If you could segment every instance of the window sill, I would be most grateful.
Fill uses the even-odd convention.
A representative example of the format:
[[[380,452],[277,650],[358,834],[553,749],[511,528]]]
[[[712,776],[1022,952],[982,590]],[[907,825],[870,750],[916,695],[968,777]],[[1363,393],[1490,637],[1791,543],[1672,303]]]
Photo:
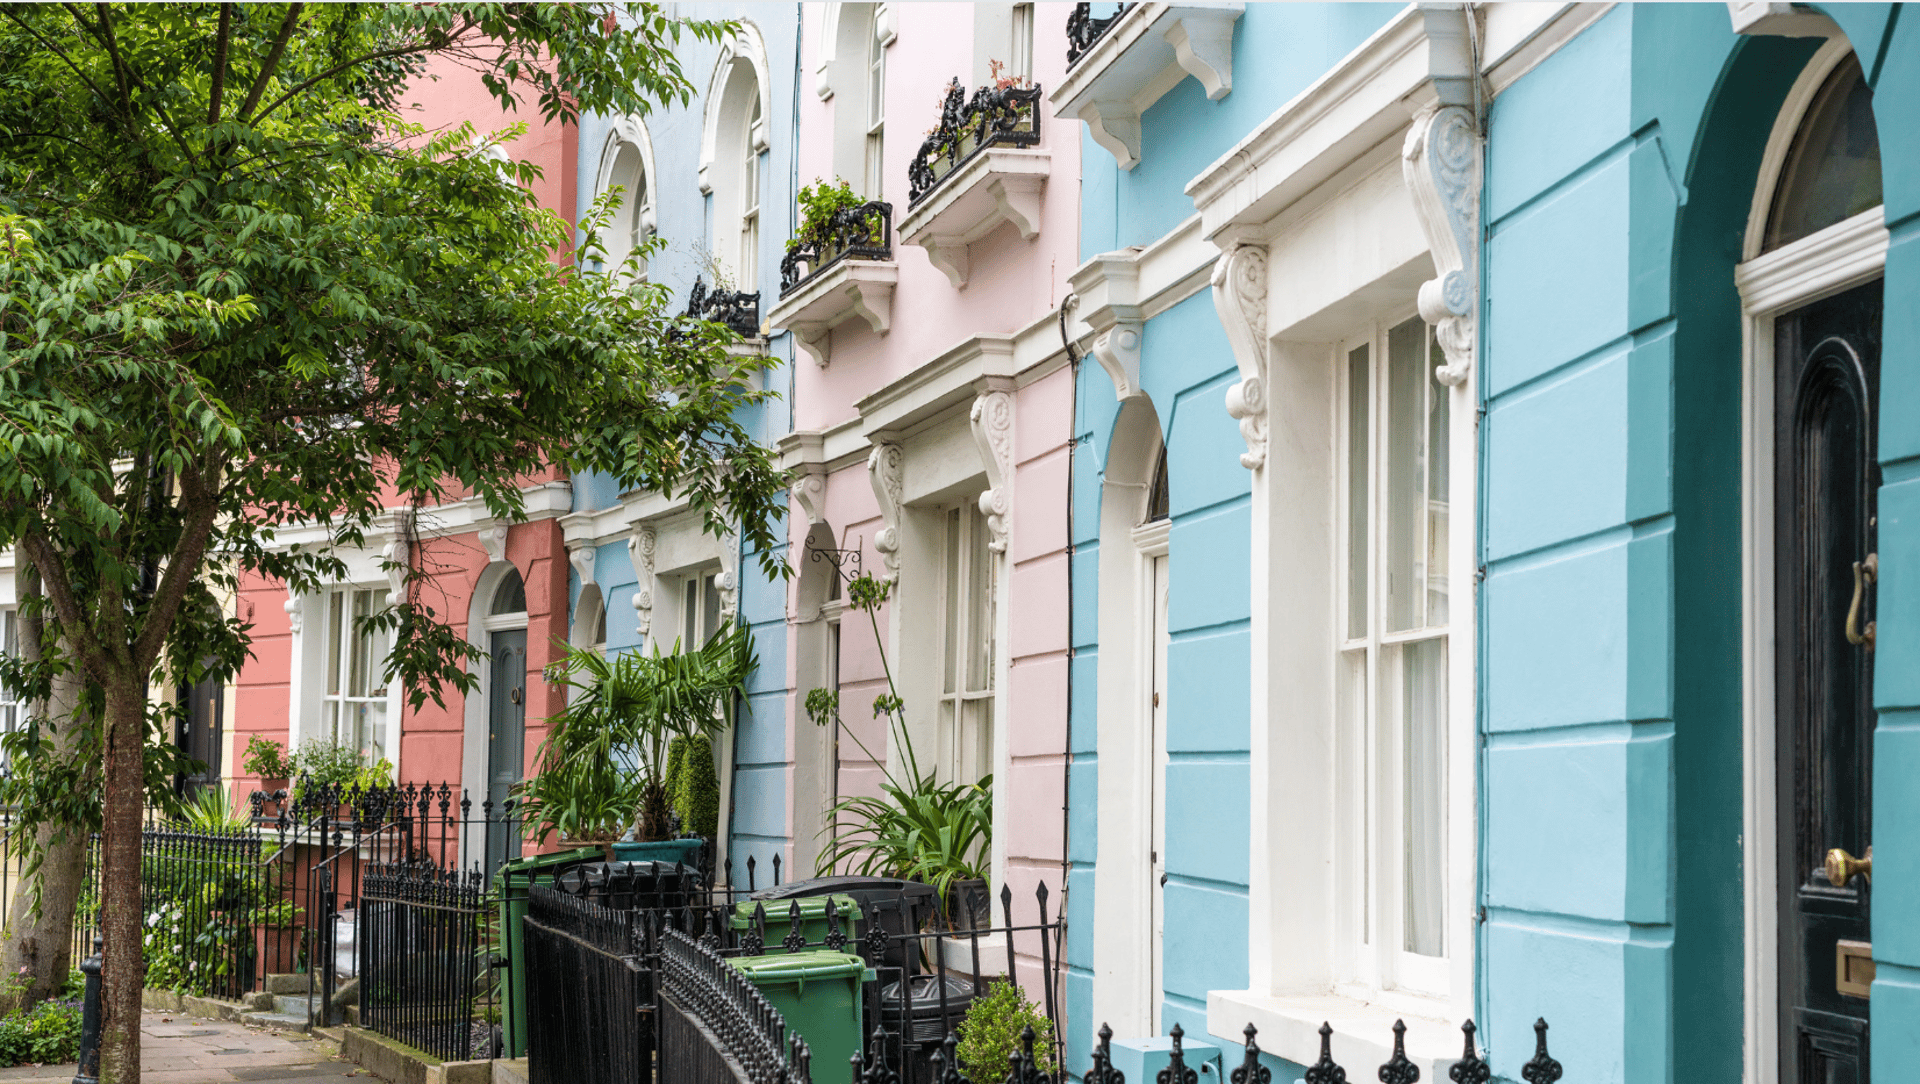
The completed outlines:
[[[1050,168],[1050,156],[1041,150],[989,149],[975,155],[938,183],[921,204],[899,223],[900,241],[926,249],[930,261],[958,288],[966,284],[970,271],[969,246],[1003,223],[1011,223],[1025,241],[1037,236],[1042,195]]]
[[[1121,169],[1131,170],[1141,157],[1141,114],[1189,74],[1201,82],[1210,101],[1225,97],[1232,87],[1232,44],[1234,24],[1245,9],[1245,3],[1189,4],[1141,3],[1126,11],[1070,70],[1066,79],[1050,97],[1057,115],[1074,117],[1087,123],[1094,140],[1114,155]]]
[[[1406,1057],[1420,1069],[1420,1080],[1446,1081],[1448,1069],[1461,1058],[1463,1040],[1459,1022],[1441,1018],[1447,1006],[1438,1000],[1423,1002],[1427,1015],[1405,1012],[1383,1005],[1335,995],[1266,995],[1244,991],[1211,991],[1208,995],[1207,1029],[1214,1038],[1237,1045],[1245,1043],[1244,1029],[1250,1022],[1257,1030],[1261,1051],[1306,1067],[1318,1061],[1320,1048],[1319,1029],[1323,1022],[1332,1026],[1331,1048],[1333,1060],[1345,1069],[1350,1080],[1373,1078],[1376,1069],[1392,1058],[1394,1022],[1406,1022]]]
[[[890,329],[891,305],[898,278],[897,262],[842,258],[832,267],[806,281],[783,298],[768,314],[767,324],[771,329],[792,331],[801,348],[823,369],[828,363],[827,335],[834,327],[859,317],[877,334],[884,334]]]

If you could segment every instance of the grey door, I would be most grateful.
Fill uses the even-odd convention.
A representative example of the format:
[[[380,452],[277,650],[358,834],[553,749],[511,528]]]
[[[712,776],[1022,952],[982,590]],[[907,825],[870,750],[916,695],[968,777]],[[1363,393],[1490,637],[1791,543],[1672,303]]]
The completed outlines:
[[[487,797],[489,813],[486,872],[490,878],[502,862],[521,854],[517,822],[501,823],[504,804],[511,796],[511,787],[522,779],[524,767],[526,677],[526,630],[492,632],[488,735]]]
[[[1876,499],[1880,481],[1877,441],[1882,283],[1874,282],[1807,306],[1776,320],[1775,365],[1776,722],[1780,1000],[1781,1084],[1869,1084],[1869,1005],[1862,982],[1870,968],[1870,877],[1828,871],[1828,855],[1836,849],[1864,857],[1871,847],[1871,752],[1876,717],[1872,703]]]

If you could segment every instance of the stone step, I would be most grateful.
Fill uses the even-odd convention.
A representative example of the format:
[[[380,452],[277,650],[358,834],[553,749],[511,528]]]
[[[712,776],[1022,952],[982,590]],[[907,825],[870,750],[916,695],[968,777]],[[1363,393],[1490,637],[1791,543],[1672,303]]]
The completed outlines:
[[[314,1003],[321,1000],[317,998],[310,999],[303,994],[299,995],[276,994],[273,998],[273,1004],[270,1011],[277,1014],[290,1015],[306,1015],[310,1013]]]
[[[240,1013],[237,1018],[241,1023],[264,1027],[273,1030],[306,1032],[312,1027],[306,1013],[260,1012]]]

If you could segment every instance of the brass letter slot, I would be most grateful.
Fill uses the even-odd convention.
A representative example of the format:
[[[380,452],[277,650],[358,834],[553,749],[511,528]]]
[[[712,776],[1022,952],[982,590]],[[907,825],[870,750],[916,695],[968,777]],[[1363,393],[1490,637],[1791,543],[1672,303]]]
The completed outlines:
[[[1875,963],[1871,954],[1871,945],[1867,942],[1841,940],[1836,942],[1836,990],[1843,995],[1862,998],[1868,998],[1875,973]]]

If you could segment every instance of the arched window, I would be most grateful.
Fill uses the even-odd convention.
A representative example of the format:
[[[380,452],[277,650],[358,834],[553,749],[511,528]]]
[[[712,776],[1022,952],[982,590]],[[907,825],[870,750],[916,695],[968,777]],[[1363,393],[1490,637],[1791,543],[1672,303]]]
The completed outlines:
[[[715,283],[719,289],[753,290],[757,284],[760,232],[760,186],[761,156],[767,149],[767,119],[770,109],[765,97],[765,52],[757,33],[749,24],[727,45],[716,67],[708,95],[701,172],[703,191],[710,197],[708,250],[718,265],[715,277],[732,279]]]
[[[516,569],[509,568],[495,591],[489,611],[490,616],[499,616],[525,613],[527,606],[523,580]]]
[[[607,269],[618,269],[631,254],[654,235],[656,227],[651,144],[644,126],[636,118],[622,118],[616,122],[603,151],[596,192],[606,193],[619,188],[618,202],[602,240]],[[633,279],[643,282],[647,276],[647,267],[643,259],[633,269]]]
[[[1811,101],[1794,136],[1777,185],[1762,250],[1771,251],[1882,204],[1882,184],[1879,145],[1872,107],[1872,94],[1857,58],[1850,53],[1829,75]]]
[[[1146,514],[1143,523],[1153,523],[1170,519],[1170,499],[1166,449],[1163,444],[1158,454],[1148,495]]]
[[[883,173],[885,113],[885,50],[893,39],[882,13],[886,5],[870,3],[845,3],[829,6],[818,89],[821,96],[833,98],[834,114],[833,172],[857,186],[861,195],[870,200],[883,199]]]

